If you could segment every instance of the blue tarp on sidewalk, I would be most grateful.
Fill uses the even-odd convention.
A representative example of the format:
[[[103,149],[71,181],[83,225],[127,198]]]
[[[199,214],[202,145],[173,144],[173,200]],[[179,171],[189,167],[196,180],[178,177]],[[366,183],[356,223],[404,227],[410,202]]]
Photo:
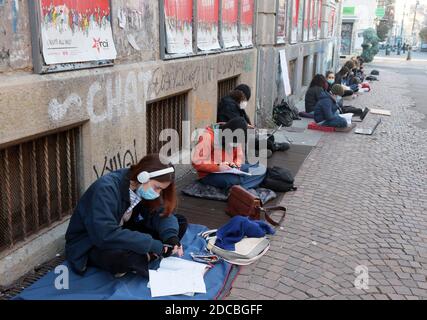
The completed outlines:
[[[69,290],[57,290],[55,287],[55,279],[59,276],[52,271],[30,287],[24,290],[21,294],[14,298],[18,300],[156,300],[151,298],[151,293],[149,288],[147,288],[148,279],[133,274],[129,274],[122,278],[116,280],[110,273],[94,268],[89,268],[83,277],[73,273],[70,268],[69,279]],[[166,297],[157,300],[207,300],[220,299],[227,295],[235,278],[238,274],[238,267],[221,261],[205,275],[205,281],[207,289],[207,294],[198,294],[193,297],[181,296]],[[197,253],[202,251],[206,245],[205,240],[198,236],[199,233],[207,230],[206,227],[198,225],[190,225],[182,242],[186,251],[185,259],[191,260],[190,253],[192,252]],[[156,265],[151,267],[156,270]],[[65,261],[64,265],[68,265]]]

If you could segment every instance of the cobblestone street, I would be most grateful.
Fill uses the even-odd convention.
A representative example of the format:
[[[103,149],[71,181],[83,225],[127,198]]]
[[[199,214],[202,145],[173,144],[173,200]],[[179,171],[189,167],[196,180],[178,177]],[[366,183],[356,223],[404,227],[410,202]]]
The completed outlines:
[[[405,79],[393,72],[381,70],[380,82],[373,83],[373,91],[345,104],[360,107],[382,107],[392,111],[392,117],[382,117],[383,122],[373,136],[360,136],[353,133],[326,133],[305,162],[296,179],[299,191],[285,195],[284,203],[288,208],[288,214],[282,227],[273,238],[271,250],[259,263],[243,269],[235,284],[230,299],[427,299],[427,132],[413,125],[424,117],[411,109],[414,104],[409,95],[409,88],[402,87]],[[360,290],[355,287],[359,274],[355,272],[359,266],[367,267],[366,277],[369,289]],[[364,127],[374,122],[378,116],[371,114],[357,127]]]

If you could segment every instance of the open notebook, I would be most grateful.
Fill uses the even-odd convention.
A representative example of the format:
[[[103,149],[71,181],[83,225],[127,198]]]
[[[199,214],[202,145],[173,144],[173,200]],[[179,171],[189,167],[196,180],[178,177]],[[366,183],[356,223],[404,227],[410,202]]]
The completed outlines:
[[[197,293],[206,294],[206,287],[204,279],[204,274],[211,268],[207,265],[173,257],[170,258],[162,259],[158,270],[149,270],[149,282],[148,286],[151,290],[151,294],[153,298],[180,295],[193,295]]]
[[[240,170],[236,168],[233,168],[227,171],[217,172],[213,172],[216,174],[234,174],[239,175],[252,176],[252,174],[250,173],[245,172]]]

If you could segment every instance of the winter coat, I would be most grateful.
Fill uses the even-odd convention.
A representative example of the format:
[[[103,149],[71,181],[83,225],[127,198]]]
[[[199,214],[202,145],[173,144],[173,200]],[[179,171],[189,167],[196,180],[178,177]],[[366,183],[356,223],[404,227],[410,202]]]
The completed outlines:
[[[142,255],[148,253],[162,254],[163,242],[153,239],[151,235],[123,228],[120,223],[125,213],[130,206],[130,197],[129,193],[130,183],[130,169],[124,169],[109,174],[102,177],[92,184],[80,200],[72,216],[65,236],[66,242],[66,257],[72,268],[76,273],[81,274],[86,270],[89,252],[92,248],[96,247],[102,250],[118,250],[131,251]],[[173,216],[162,218],[159,212],[152,216],[139,218],[150,221],[150,227],[158,231],[161,240],[165,241],[178,235],[179,228],[177,218]],[[141,203],[133,209],[134,213],[140,211],[144,216],[142,205]]]
[[[326,91],[321,94],[321,95],[319,100],[315,108],[314,118],[316,123],[320,123],[324,121],[330,120],[335,117],[336,113],[338,109],[337,103],[333,96],[326,92]]]
[[[251,122],[245,110],[242,110],[237,102],[232,98],[228,96],[225,96],[227,97],[222,98],[219,104],[218,108],[218,112],[217,121],[220,122],[228,122],[233,119],[237,117],[243,117],[250,126]]]

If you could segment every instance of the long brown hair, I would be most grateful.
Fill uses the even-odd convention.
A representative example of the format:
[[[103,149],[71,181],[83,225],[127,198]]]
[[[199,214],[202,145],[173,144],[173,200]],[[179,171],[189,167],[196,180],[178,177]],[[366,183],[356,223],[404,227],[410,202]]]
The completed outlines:
[[[163,206],[164,210],[162,215],[167,217],[172,215],[175,210],[177,205],[177,201],[175,179],[175,173],[172,173],[157,177],[156,176],[155,180],[161,182],[170,182],[169,187],[165,189],[161,192],[161,198],[156,200],[152,201],[143,200],[143,205],[147,207],[152,210],[158,209]],[[138,175],[144,171],[148,172],[152,172],[161,170],[173,167],[173,165],[169,163],[158,154],[150,154],[143,158],[138,164],[134,165],[130,168],[130,180],[138,182]]]

